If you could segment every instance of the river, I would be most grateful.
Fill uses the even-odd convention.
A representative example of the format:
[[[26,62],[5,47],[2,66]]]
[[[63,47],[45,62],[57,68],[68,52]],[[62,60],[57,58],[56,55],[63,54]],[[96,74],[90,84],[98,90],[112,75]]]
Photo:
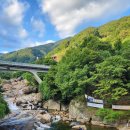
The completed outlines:
[[[69,124],[67,124],[62,122],[56,123],[54,123],[50,126],[43,124],[38,125],[39,122],[37,121],[33,118],[33,115],[31,115],[21,110],[20,109],[20,108],[16,106],[17,105],[13,103],[12,100],[6,98],[4,99],[8,102],[10,110],[11,110],[12,114],[11,114],[4,119],[4,120],[0,122],[0,130],[72,130]],[[87,130],[115,130],[117,129],[111,128],[103,128],[96,126],[88,125],[90,126],[86,126],[87,128]]]
[[[7,102],[10,109],[11,113],[4,118],[4,119],[0,121],[0,130],[72,130],[69,124],[66,124],[62,122],[54,123],[50,124],[42,124],[39,120],[37,115],[42,112],[45,112],[45,110],[37,110],[39,109],[33,110],[25,110],[21,109],[21,107],[16,106],[16,102],[15,104],[14,100],[17,93],[17,99],[26,99],[28,102],[27,101],[27,105],[30,99],[30,103],[31,101],[36,94],[24,95],[21,92],[26,86],[24,82],[22,81],[19,81],[15,82],[9,83],[3,87],[5,88],[3,89],[7,89],[6,90],[4,94],[3,92],[4,98]],[[113,128],[103,128],[96,126],[86,126],[87,130],[117,130]],[[20,94],[19,92],[20,90]],[[37,99],[36,97],[35,99]]]

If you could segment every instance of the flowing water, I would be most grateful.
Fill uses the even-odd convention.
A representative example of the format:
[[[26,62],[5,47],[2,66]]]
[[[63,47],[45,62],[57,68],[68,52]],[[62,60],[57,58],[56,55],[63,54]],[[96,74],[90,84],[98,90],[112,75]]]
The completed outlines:
[[[12,112],[16,112],[17,111],[18,113],[19,109],[16,105],[15,102],[14,104],[12,100],[5,97],[6,98],[4,98],[6,102],[7,102],[9,107],[11,111]]]

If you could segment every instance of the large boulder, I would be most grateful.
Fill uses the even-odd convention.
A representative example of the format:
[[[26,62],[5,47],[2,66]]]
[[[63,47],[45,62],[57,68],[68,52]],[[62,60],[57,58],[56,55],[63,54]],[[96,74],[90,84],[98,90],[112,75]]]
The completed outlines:
[[[94,109],[87,107],[85,100],[84,101],[80,100],[77,100],[75,99],[71,101],[69,107],[69,119],[76,120],[83,123],[86,123],[90,121],[90,118],[92,121],[96,121],[100,122],[101,121],[99,117],[96,116],[97,110],[99,109]]]
[[[72,129],[77,129],[78,130],[82,129],[83,130],[87,130],[86,126],[84,125],[75,125],[77,126],[73,126]]]
[[[78,122],[71,122],[70,125],[71,127],[76,126],[81,124]]]
[[[51,121],[51,116],[48,114],[44,114],[41,119],[42,123],[45,122],[46,123],[50,123]]]
[[[51,115],[47,113],[43,115],[41,114],[37,115],[37,119],[42,123],[45,124],[46,123],[50,123],[51,121]]]
[[[27,87],[23,89],[23,93],[26,94],[37,93],[38,92],[38,88],[34,87]]]
[[[61,110],[66,111],[68,107],[62,104],[59,103],[61,102],[57,102],[53,100],[49,100],[44,103],[43,104],[43,108],[51,110]]]
[[[29,94],[32,93],[31,89],[28,88],[30,87],[27,87],[23,89],[23,93],[25,94]]]
[[[12,85],[7,83],[8,84],[5,84],[2,86],[5,91],[7,91],[11,89],[12,87]]]
[[[20,106],[22,103],[22,101],[17,101],[16,104],[18,106]]]
[[[32,104],[38,104],[41,100],[41,94],[39,93],[33,93],[28,95],[24,95],[22,96],[17,98],[16,101],[16,102],[20,103],[19,102],[21,103],[22,101],[22,104],[27,104],[31,103]]]

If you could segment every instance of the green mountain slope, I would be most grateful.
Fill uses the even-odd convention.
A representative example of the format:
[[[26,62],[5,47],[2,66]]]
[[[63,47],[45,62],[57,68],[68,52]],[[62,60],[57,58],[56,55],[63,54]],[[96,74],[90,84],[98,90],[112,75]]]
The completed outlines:
[[[18,62],[31,62],[35,61],[37,57],[41,57],[45,55],[51,50],[53,49],[53,47],[54,43],[49,43],[51,44],[41,45],[36,47],[32,47],[23,49],[16,51],[6,54],[0,55],[0,59],[3,60]]]
[[[27,48],[12,52],[5,54],[0,54],[0,60],[10,61],[19,62],[23,62],[27,63],[30,62],[34,62],[37,58],[37,57],[39,58],[43,57],[50,51],[59,45],[61,41],[57,41],[59,42],[51,43],[47,44],[34,47]]]
[[[117,39],[120,39],[122,43],[123,41],[123,43],[130,40],[130,16],[126,16],[128,17],[124,17],[118,20],[113,21],[106,24],[102,26],[95,28],[96,27],[91,27],[84,30],[73,37],[68,41],[69,40],[64,40],[59,46],[50,52],[47,56],[47,57],[55,55],[56,57],[57,55],[57,61],[61,60],[62,56],[64,56],[66,51],[70,48],[72,47],[72,48],[77,46],[83,42],[84,40],[85,39],[90,36],[98,36],[101,41],[106,42],[110,42],[113,46]]]
[[[54,49],[47,55],[43,61],[48,61],[48,64],[52,64],[52,58],[57,61],[44,78],[44,80],[40,87],[40,91],[41,91],[45,100],[52,98],[53,99],[58,99],[66,103],[78,96],[83,96],[86,92],[86,94],[94,97],[99,99],[103,99],[107,104],[109,108],[112,103],[122,105],[126,105],[130,104],[130,99],[129,101],[130,93],[130,17],[128,16],[115,21],[110,22],[104,25],[97,28],[91,27],[84,30],[70,39],[64,40]],[[43,63],[45,62],[40,62]]]

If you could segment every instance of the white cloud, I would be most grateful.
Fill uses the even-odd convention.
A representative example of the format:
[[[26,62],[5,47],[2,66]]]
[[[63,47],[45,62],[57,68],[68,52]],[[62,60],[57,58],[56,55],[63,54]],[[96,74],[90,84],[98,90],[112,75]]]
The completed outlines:
[[[6,2],[4,7],[3,10],[3,19],[4,21],[7,20],[5,21],[10,23],[8,24],[17,25],[18,25],[22,23],[23,15],[24,12],[27,6],[27,3],[26,5],[17,1],[18,0],[7,0],[7,2]]]
[[[26,38],[28,35],[27,31],[23,28],[20,28],[18,34],[20,38]]]
[[[46,40],[44,44],[47,44],[57,42],[53,40],[47,40],[47,42]]]
[[[43,45],[51,43],[54,43],[56,41],[52,40],[48,40],[46,41],[34,41],[36,42],[28,41],[27,43],[27,40],[25,44],[22,44],[24,45],[20,48],[22,48],[25,47],[23,48],[28,47],[32,47],[36,46]]]
[[[7,54],[9,52],[7,51],[2,51],[1,53],[3,54]]]
[[[70,1],[64,0],[42,0],[40,4],[41,7],[43,12],[48,14],[51,20],[51,21],[56,28],[56,29],[61,37],[64,37],[72,35],[75,33],[75,29],[81,24],[84,22],[90,22],[93,20],[99,20],[104,18],[108,18],[109,16],[113,16],[118,14],[126,10],[130,7],[130,1],[128,0],[68,0]]]
[[[32,28],[33,27],[35,31],[39,33],[39,37],[43,37],[45,30],[45,26],[42,20],[38,19],[35,19],[33,16],[31,19]]]
[[[13,46],[11,47],[18,46],[14,43],[21,41],[22,41],[22,39],[26,38],[28,34],[26,30],[23,26],[23,21],[25,13],[25,12],[28,8],[29,6],[28,4],[24,2],[20,2],[19,0],[1,0],[0,5],[1,14],[0,17],[0,40],[1,40],[4,45],[5,43],[4,47],[9,47]]]

